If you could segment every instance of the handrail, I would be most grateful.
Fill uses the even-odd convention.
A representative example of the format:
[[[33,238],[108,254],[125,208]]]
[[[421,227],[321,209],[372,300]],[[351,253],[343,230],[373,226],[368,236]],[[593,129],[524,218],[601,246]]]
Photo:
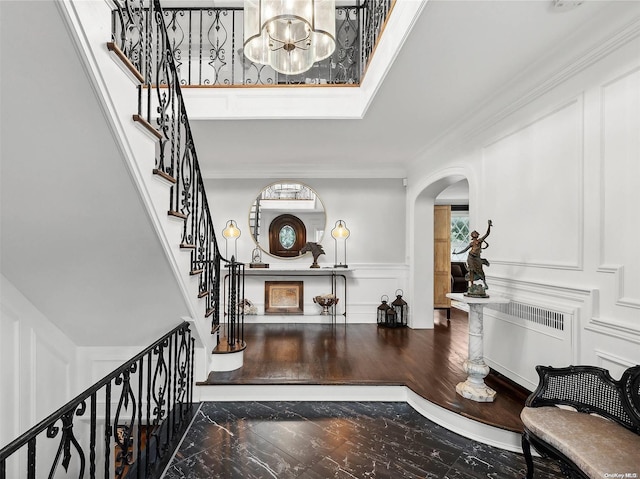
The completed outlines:
[[[185,87],[251,87],[255,86],[342,85],[357,86],[361,83],[394,2],[390,0],[352,0],[352,5],[336,6],[336,50],[329,58],[316,63],[309,71],[296,75],[279,74],[270,67],[252,62],[243,55],[243,7],[194,6],[163,8],[162,12],[181,85]],[[136,42],[132,42],[131,45],[135,51]],[[122,27],[116,29],[122,31]]]
[[[57,468],[62,465],[66,472],[77,473],[77,478],[83,478],[87,469],[91,478],[96,477],[97,466],[102,466],[105,479],[122,478],[137,466],[137,477],[146,477],[162,468],[170,458],[173,444],[180,439],[192,416],[193,404],[194,340],[188,322],[183,322],[142,351],[0,450],[0,479],[5,479],[11,469],[25,471],[27,475],[20,474],[19,477],[36,478],[38,438],[46,430],[46,439],[54,439],[62,431],[53,462],[49,468],[49,477],[53,477]],[[90,413],[88,431],[86,421],[73,422],[75,418],[85,416],[88,401]],[[44,442],[43,448],[51,454],[54,444]],[[103,448],[101,456],[97,459],[99,436]],[[19,453],[26,444],[28,449],[25,458]],[[104,390],[104,402],[98,401],[98,393]],[[19,468],[19,460],[26,460],[26,469]],[[114,453],[112,474],[110,454],[112,449]],[[119,395],[112,398],[111,394],[119,390]],[[18,462],[7,464],[13,458]],[[110,412],[115,407],[115,416]]]
[[[220,342],[220,281],[221,263],[238,264],[234,259],[223,258],[218,245],[202,175],[186,109],[181,90],[181,82],[176,64],[176,51],[167,31],[166,18],[159,1],[148,2],[141,0],[116,0],[116,9],[113,15],[113,40],[118,48],[137,70],[142,81],[138,88],[138,113],[134,117],[143,119],[144,123],[152,126],[158,137],[158,144],[154,173],[167,180],[170,185],[169,214],[183,220],[180,246],[191,253],[191,274],[199,276],[198,295],[206,301],[205,317],[211,316],[211,330]],[[244,318],[239,296],[230,306],[235,311],[227,311],[227,317],[241,322]],[[236,338],[243,342],[243,337],[226,334],[229,347],[235,347]],[[243,273],[244,269],[233,267],[232,272]]]
[[[155,18],[157,33],[155,85],[165,85],[167,88],[155,88],[158,114],[155,120],[162,136],[156,162],[156,170],[174,177],[176,181],[171,188],[170,212],[185,218],[182,235],[181,244],[191,250],[191,265],[192,273],[200,273],[199,294],[207,296],[206,316],[212,315],[212,330],[218,330],[220,322],[220,278],[221,262],[232,263],[236,261],[223,258],[218,245],[197,154],[181,89],[173,51],[171,47],[159,0],[155,0],[153,6],[156,12]],[[233,339],[227,335],[227,341],[233,346]]]

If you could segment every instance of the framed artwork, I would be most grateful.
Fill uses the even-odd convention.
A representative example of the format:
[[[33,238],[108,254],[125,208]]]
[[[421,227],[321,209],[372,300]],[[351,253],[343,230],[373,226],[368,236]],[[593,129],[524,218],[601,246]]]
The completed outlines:
[[[265,281],[265,314],[303,314],[303,296],[303,281]]]

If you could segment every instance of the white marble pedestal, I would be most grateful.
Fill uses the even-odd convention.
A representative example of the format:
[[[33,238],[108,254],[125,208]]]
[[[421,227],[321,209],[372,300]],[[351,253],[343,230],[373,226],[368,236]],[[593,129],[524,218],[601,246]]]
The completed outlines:
[[[465,398],[480,402],[493,402],[496,392],[485,384],[484,379],[488,374],[490,369],[484,362],[483,355],[483,310],[484,306],[491,303],[495,304],[508,303],[508,299],[495,296],[484,298],[466,296],[462,293],[450,293],[446,296],[453,300],[469,305],[468,359],[464,363],[463,368],[468,375],[467,380],[456,385],[456,392]]]

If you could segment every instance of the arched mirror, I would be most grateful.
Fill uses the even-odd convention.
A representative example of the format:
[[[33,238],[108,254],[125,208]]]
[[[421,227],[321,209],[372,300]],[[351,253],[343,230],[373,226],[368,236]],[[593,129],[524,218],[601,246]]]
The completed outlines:
[[[278,182],[268,186],[259,193],[252,205],[249,215],[249,225],[252,236],[258,247],[264,252],[275,257],[286,258],[298,257],[300,249],[308,242],[320,243],[323,238],[326,225],[326,217],[324,205],[314,190],[305,184],[294,182]]]

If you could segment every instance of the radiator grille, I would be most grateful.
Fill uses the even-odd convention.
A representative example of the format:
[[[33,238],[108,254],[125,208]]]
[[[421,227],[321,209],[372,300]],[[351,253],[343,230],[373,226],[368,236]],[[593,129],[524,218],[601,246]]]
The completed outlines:
[[[508,315],[512,316],[557,330],[564,331],[565,327],[565,313],[523,303],[515,301],[512,301],[506,304],[496,304],[489,306],[493,309]]]

